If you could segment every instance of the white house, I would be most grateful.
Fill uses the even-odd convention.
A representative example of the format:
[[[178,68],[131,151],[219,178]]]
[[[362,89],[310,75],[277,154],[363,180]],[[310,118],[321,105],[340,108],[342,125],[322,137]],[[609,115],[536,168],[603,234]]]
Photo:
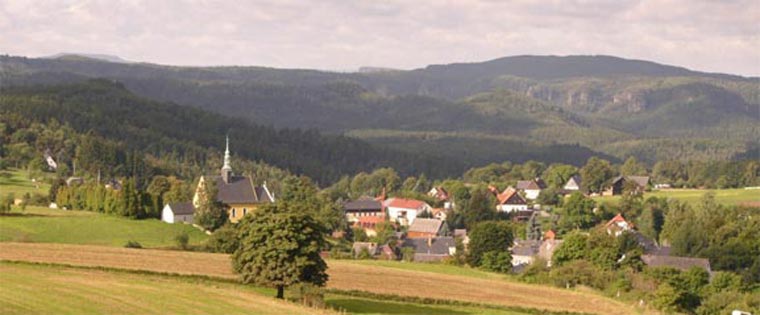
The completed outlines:
[[[537,199],[540,193],[546,186],[541,178],[537,178],[534,180],[518,181],[516,189],[523,191],[525,194],[525,198],[533,200]]]
[[[162,211],[161,220],[168,223],[193,223],[193,218],[194,208],[191,202],[184,203],[174,203],[166,204]]]
[[[419,213],[430,212],[432,208],[430,205],[422,201],[413,199],[397,198],[390,198],[384,201],[384,205],[391,221],[395,221],[404,226],[411,225]]]
[[[491,186],[490,185],[489,189],[496,197],[498,202],[497,206],[497,210],[503,212],[515,212],[528,209],[527,201],[517,193],[517,190],[511,187],[506,188],[502,193],[498,193],[495,187]]]
[[[579,175],[573,175],[567,182],[564,186],[563,189],[566,191],[576,191],[580,190],[581,186],[581,179]]]

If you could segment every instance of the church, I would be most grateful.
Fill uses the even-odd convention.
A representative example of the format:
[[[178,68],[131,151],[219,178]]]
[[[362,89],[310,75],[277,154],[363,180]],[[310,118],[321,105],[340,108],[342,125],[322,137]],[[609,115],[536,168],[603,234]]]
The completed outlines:
[[[235,223],[262,204],[273,203],[275,199],[266,186],[266,183],[260,186],[255,185],[252,177],[246,176],[236,176],[233,172],[230,162],[229,139],[227,137],[223,165],[219,176],[210,175],[208,176],[201,176],[193,198],[193,204],[195,208],[199,207],[205,189],[205,185],[209,183],[217,186],[218,190],[217,199],[223,203],[227,209],[229,221]]]

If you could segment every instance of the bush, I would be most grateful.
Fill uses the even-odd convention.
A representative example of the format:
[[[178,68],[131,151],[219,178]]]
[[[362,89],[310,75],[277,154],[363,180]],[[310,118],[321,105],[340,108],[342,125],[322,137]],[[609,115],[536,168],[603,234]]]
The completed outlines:
[[[293,286],[291,291],[292,295],[291,299],[301,303],[301,304],[309,307],[318,308],[325,308],[326,305],[324,299],[324,291],[322,288],[309,283],[300,283]]]
[[[139,242],[130,240],[123,246],[126,248],[142,248],[141,244]]]
[[[183,232],[175,236],[175,241],[177,245],[179,248],[184,250],[188,248],[189,239],[189,235],[185,232]]]
[[[40,193],[33,193],[30,198],[29,201],[29,205],[36,206],[48,206],[49,202],[48,197]]]
[[[0,214],[10,212],[15,198],[13,194],[9,194],[4,197],[0,196]]]
[[[230,254],[234,252],[239,246],[238,232],[234,225],[227,224],[222,227],[218,229],[212,233],[208,241],[207,246],[210,251],[220,253],[226,253]]]
[[[402,260],[407,262],[411,262],[414,261],[414,256],[415,252],[414,248],[410,247],[405,247],[401,249],[402,256]]]
[[[505,273],[510,273],[512,269],[511,259],[512,260],[511,254],[507,251],[491,251],[483,254],[480,267],[486,270],[494,272]]]

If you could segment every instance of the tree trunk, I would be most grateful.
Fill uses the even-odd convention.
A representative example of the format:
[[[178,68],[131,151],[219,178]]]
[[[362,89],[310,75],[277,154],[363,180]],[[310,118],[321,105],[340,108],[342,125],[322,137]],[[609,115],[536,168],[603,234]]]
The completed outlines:
[[[276,298],[280,299],[284,299],[284,286],[277,286],[277,294]]]

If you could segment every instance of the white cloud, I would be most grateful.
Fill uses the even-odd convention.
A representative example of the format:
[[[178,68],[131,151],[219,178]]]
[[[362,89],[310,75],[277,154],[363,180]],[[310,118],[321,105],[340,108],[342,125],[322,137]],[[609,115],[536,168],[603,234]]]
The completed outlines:
[[[452,1],[423,0],[419,1],[310,1],[306,0],[262,1],[43,1],[7,0],[0,2],[0,53],[33,56],[51,55],[60,52],[84,52],[112,54],[133,60],[186,65],[254,65],[347,70],[367,65],[406,68],[422,67],[428,64],[486,60],[508,55],[529,54],[607,54],[684,66],[699,70],[760,76],[760,1],[622,0]]]

